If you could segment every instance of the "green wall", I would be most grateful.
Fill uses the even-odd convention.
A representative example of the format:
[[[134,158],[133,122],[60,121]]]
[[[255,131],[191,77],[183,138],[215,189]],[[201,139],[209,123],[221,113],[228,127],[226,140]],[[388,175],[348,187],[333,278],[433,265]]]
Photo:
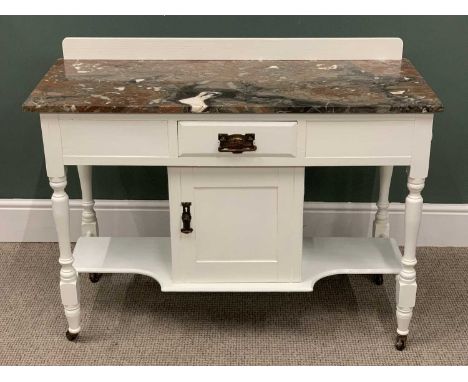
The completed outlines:
[[[66,36],[173,37],[401,37],[404,42],[404,55],[412,61],[443,101],[447,111],[436,116],[429,177],[424,193],[425,201],[435,203],[468,203],[468,83],[467,79],[468,61],[468,18],[464,16],[201,16],[176,17],[153,16],[0,16],[0,198],[49,198],[51,193],[46,178],[38,114],[21,112],[21,104],[55,59],[62,56],[61,41]],[[308,168],[306,174],[306,200],[321,201],[370,201],[376,199],[378,179],[375,168]],[[124,167],[98,167],[94,177],[96,198],[117,199],[167,199],[166,168]],[[403,201],[406,194],[405,169],[396,167],[391,192],[391,201]],[[72,198],[80,198],[76,168],[70,168],[68,192]]]

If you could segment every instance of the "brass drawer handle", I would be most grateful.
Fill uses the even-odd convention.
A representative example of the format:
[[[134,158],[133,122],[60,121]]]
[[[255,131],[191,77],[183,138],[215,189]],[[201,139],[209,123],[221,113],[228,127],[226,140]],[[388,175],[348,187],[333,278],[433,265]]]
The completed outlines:
[[[231,134],[220,133],[218,136],[219,143],[218,152],[230,152],[234,154],[238,154],[242,153],[246,151],[256,151],[257,147],[254,143],[255,137],[255,133],[237,134]]]
[[[183,228],[181,228],[181,232],[187,234],[193,232],[193,228],[190,227],[191,221],[191,215],[190,210],[191,202],[182,202],[181,204],[183,208],[182,216],[181,217],[183,225]]]

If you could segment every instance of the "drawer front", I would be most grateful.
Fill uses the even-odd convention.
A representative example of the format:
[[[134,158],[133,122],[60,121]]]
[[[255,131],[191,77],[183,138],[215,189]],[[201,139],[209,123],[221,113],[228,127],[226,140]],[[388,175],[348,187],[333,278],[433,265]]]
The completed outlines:
[[[132,120],[96,120],[88,119],[86,120],[61,120],[60,125],[62,140],[63,157],[169,157],[168,121]]]
[[[297,152],[297,122],[238,122],[216,121],[178,121],[178,151],[180,157],[189,156],[205,156],[232,157],[232,152],[218,152],[219,143],[218,134],[255,134],[255,142],[256,150],[243,152],[239,157],[248,156],[279,157],[295,157]]]
[[[368,121],[363,120],[343,121],[308,121],[306,125],[306,158],[362,158],[381,157],[392,158],[397,157],[401,158],[410,157],[412,148],[412,138],[414,130],[414,121]]]

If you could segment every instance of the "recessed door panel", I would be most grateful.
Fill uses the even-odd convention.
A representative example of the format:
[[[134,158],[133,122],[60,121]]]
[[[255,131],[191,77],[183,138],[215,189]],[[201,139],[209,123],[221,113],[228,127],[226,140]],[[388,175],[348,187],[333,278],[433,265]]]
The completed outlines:
[[[277,262],[277,245],[278,219],[277,209],[278,199],[278,187],[251,187],[245,186],[240,188],[218,187],[195,187],[193,190],[196,213],[193,220],[196,231],[196,262],[257,262],[266,261]]]

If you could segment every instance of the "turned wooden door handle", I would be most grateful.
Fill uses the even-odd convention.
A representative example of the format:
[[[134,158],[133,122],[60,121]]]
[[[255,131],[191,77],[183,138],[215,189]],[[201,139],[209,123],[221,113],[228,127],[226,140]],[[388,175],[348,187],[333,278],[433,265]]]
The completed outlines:
[[[219,143],[218,152],[230,152],[234,154],[238,154],[242,153],[246,151],[256,151],[257,147],[254,143],[255,137],[255,133],[237,134],[231,134],[220,133],[218,136]]]

